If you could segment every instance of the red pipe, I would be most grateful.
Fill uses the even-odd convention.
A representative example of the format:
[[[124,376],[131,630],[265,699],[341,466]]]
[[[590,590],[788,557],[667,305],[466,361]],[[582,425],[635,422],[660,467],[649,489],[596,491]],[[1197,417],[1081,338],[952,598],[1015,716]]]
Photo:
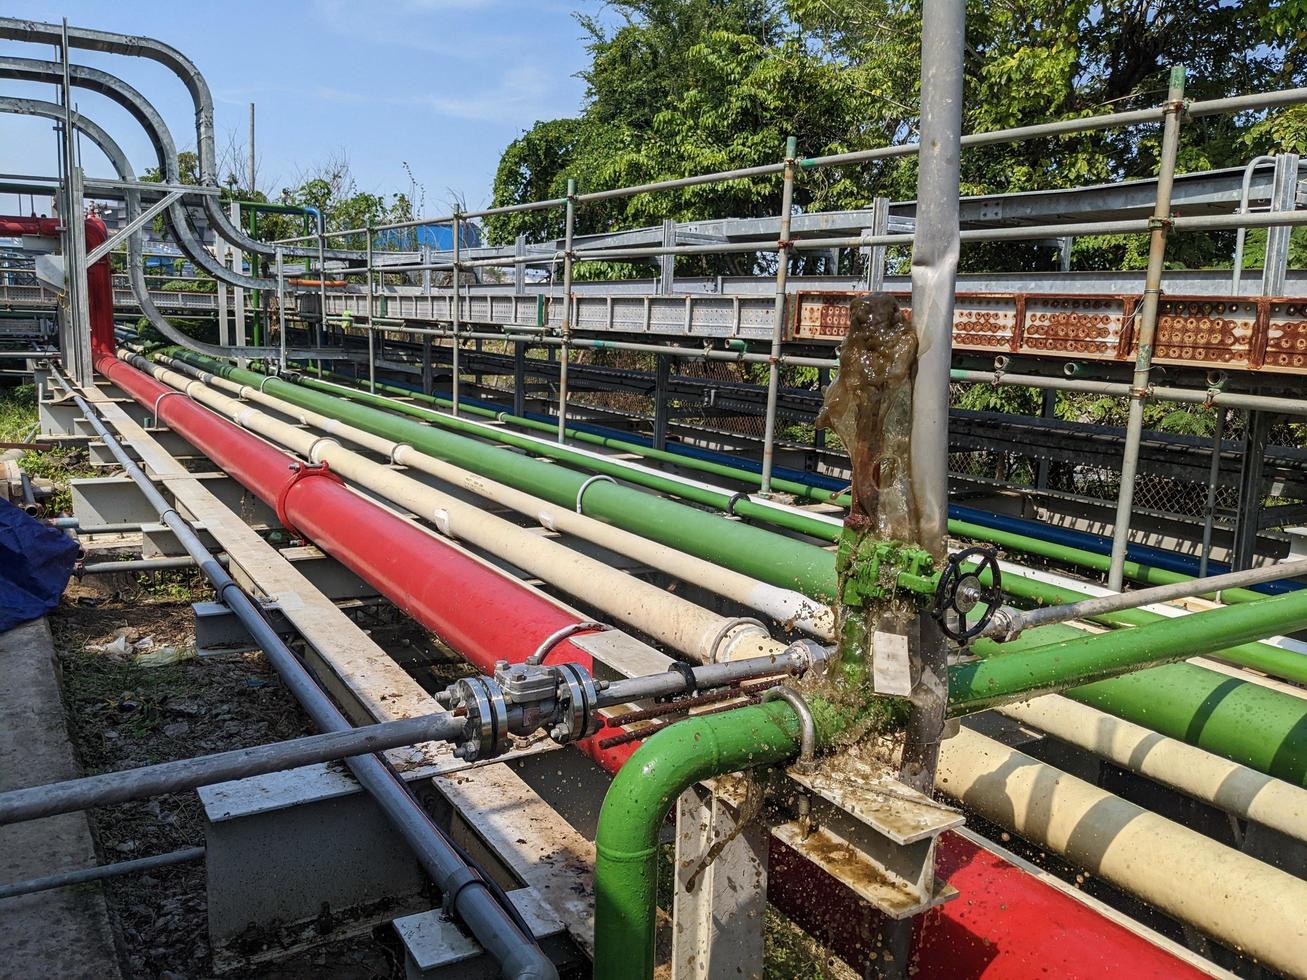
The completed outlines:
[[[291,472],[291,457],[101,350],[95,367],[277,511],[281,517],[487,673],[500,658],[517,663],[529,656],[546,636],[577,619],[552,602],[391,514],[317,469]],[[1065,978],[1190,978],[1204,975],[1131,931],[956,834],[942,836],[935,871],[963,895],[917,919],[915,941],[916,977],[1021,980],[1038,975]],[[848,888],[773,838],[770,850],[769,900],[811,934],[821,937],[850,963],[866,961],[881,915]],[[609,771],[617,771],[639,743],[601,751],[594,742],[608,733],[603,730],[580,747]],[[593,670],[593,658],[565,639],[556,645],[546,661],[580,663]]]
[[[306,466],[292,471],[293,458],[121,361],[111,352],[97,354],[96,368],[184,438],[196,445],[218,466],[275,510],[283,521],[330,554],[485,673],[492,673],[497,661],[521,662],[531,655],[547,637],[579,618],[541,595],[486,564],[450,546],[344,486],[326,470]],[[596,736],[580,744],[583,751],[602,764],[618,768],[639,745],[599,749]],[[554,644],[546,663],[578,663],[593,672],[593,657],[566,639]]]
[[[109,256],[105,255],[87,270],[88,304],[93,351],[112,351],[114,343],[112,279]],[[44,237],[58,237],[62,227],[59,218],[30,216],[0,216],[0,235],[11,236],[26,235]],[[85,218],[85,239],[88,253],[108,239],[108,232],[103,220],[94,214]]]

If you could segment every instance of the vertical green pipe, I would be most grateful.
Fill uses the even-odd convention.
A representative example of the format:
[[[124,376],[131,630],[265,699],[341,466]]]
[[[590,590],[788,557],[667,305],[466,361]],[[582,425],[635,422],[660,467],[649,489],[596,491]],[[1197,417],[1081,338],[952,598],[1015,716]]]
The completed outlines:
[[[603,801],[596,839],[594,980],[645,980],[653,976],[660,830],[678,795],[699,781],[728,773],[780,764],[796,756],[800,749],[800,724],[794,709],[784,702],[774,702],[718,714],[691,717],[663,730],[648,739],[617,773]],[[817,725],[818,749],[828,746],[843,725],[843,715],[813,698],[811,705]]]

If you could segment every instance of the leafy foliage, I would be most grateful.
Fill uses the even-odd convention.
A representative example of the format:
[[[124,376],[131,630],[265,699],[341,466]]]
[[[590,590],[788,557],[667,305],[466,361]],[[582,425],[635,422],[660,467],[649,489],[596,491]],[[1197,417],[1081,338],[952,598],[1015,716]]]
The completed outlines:
[[[615,0],[616,27],[580,15],[590,54],[585,105],[576,117],[538,122],[505,149],[494,183],[495,205],[562,196],[570,176],[584,192],[780,161],[786,136],[797,136],[801,155],[812,156],[914,140],[918,124],[921,0]],[[1187,97],[1201,99],[1302,84],[1307,45],[1307,0],[1039,0],[1001,4],[968,0],[964,129],[980,131],[1155,105],[1164,99],[1171,65],[1188,66]],[[976,148],[963,155],[963,194],[1025,191],[1152,176],[1157,167],[1160,127],[1151,126]],[[579,208],[577,226],[581,233],[676,220],[773,214],[778,200],[779,176],[770,173],[725,183],[607,201]],[[1307,149],[1307,111],[1293,110],[1186,121],[1182,129],[1181,171],[1237,165],[1256,153]],[[796,188],[796,206],[810,210],[866,206],[875,195],[907,200],[915,195],[916,161],[905,155],[840,170],[804,170]],[[1078,268],[1140,266],[1145,255],[1141,236],[1079,238],[1073,255]],[[1039,268],[1055,260],[1051,250],[1032,245],[971,245],[963,251],[967,268]],[[486,223],[491,240],[558,237],[563,229],[560,209],[494,217]],[[1170,259],[1178,265],[1228,264],[1233,235],[1175,236]]]

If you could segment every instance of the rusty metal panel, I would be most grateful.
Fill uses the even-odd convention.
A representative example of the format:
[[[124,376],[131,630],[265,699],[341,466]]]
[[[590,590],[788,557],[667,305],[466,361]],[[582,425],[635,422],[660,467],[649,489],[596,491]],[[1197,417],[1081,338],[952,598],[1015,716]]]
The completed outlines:
[[[1017,294],[958,294],[955,300],[953,339],[954,347],[975,350],[1011,350],[1017,339],[1020,320],[1020,303],[1024,297]]]
[[[1273,300],[1268,303],[1263,368],[1270,371],[1307,372],[1307,301],[1299,299],[1289,300]]]
[[[1116,359],[1128,321],[1126,298],[1118,296],[1045,295],[1024,294],[1025,314],[1019,350],[1026,353],[1045,355],[1057,355],[1103,359]]]
[[[1240,369],[1251,367],[1258,320],[1258,303],[1256,299],[1238,300],[1224,300],[1208,298],[1173,297],[1162,299],[1159,308],[1154,358],[1156,362],[1208,365]]]

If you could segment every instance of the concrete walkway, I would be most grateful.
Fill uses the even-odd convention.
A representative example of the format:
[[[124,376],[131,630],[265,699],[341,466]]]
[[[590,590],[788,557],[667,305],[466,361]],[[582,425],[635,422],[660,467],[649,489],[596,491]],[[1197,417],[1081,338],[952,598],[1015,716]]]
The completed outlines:
[[[65,726],[51,635],[44,617],[0,634],[0,792],[80,775]],[[77,977],[116,980],[121,976],[103,895],[98,885],[82,885],[0,900],[0,978]],[[75,813],[0,828],[0,882],[9,883],[99,864],[85,814]]]

